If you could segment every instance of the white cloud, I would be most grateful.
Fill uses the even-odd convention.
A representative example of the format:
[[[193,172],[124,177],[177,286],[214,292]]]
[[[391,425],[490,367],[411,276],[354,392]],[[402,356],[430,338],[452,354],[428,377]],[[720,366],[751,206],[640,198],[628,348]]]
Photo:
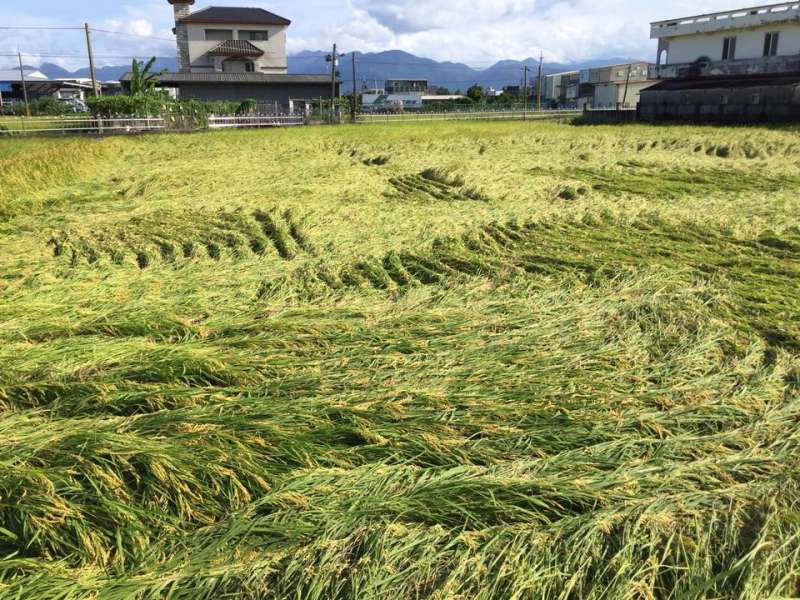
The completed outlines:
[[[474,0],[468,3],[449,0],[353,0],[353,16],[370,23],[370,30],[381,33],[381,42],[391,47],[442,60],[464,61],[479,66],[504,58],[528,58],[543,50],[550,61],[565,61],[624,55],[648,58],[656,51],[649,39],[649,21],[726,8],[731,4],[728,0],[716,0],[700,3],[684,0],[655,4],[638,0],[608,0],[601,2],[590,0]],[[349,24],[343,24],[338,32],[340,36],[355,37]],[[362,41],[368,46],[372,40],[368,37]]]
[[[659,3],[635,0],[472,0],[463,3],[452,0],[307,0],[303,4],[289,0],[207,0],[213,4],[260,6],[292,19],[288,40],[288,51],[326,50],[336,41],[342,50],[376,51],[398,49],[434,59],[465,62],[477,67],[488,66],[498,60],[536,57],[541,48],[549,62],[625,56],[655,59],[655,46],[649,39],[649,21],[731,8],[731,0],[666,0]],[[133,0],[124,4],[83,2],[84,13],[76,14],[74,20],[78,24],[89,19],[95,27],[130,35],[96,34],[95,39],[96,51],[100,64],[120,64],[119,56],[175,56],[172,32],[172,10],[165,0]],[[0,49],[15,49],[17,44],[25,51],[78,55],[73,59],[65,57],[56,59],[67,65],[83,66],[85,60],[80,57],[85,50],[79,32],[59,34],[23,32],[15,36],[0,38]],[[60,1],[41,0],[43,7],[31,8],[29,0],[3,0],[0,9],[0,22],[18,25],[51,25],[55,19],[37,16],[54,13],[47,6],[69,11]],[[166,38],[169,42],[133,36],[129,34]],[[202,0],[194,8],[203,7]]]

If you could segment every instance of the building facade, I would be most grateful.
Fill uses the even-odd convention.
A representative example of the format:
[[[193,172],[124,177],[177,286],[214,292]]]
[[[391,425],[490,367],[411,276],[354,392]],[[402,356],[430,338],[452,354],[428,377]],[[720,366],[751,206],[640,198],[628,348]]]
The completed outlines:
[[[639,101],[641,91],[655,84],[656,81],[649,79],[651,64],[643,61],[612,65],[583,70],[580,77],[581,85],[579,107],[601,110],[635,109]]]
[[[651,75],[664,81],[643,92],[640,108],[640,117],[645,120],[673,119],[707,121],[749,121],[796,119],[800,114],[800,99],[795,87],[800,84],[800,4],[793,2],[767,5],[651,23],[651,38],[658,40],[657,64],[651,68]]]
[[[655,69],[659,78],[682,78],[688,76],[714,76],[780,74],[799,69],[800,63],[800,3],[782,3],[651,23],[651,38],[658,40],[658,51]]]
[[[656,83],[649,78],[652,64],[645,61],[636,61],[628,63],[600,66],[579,71],[547,76],[544,96],[551,105],[566,108],[606,110],[635,109],[639,100],[641,91]]]
[[[193,12],[194,0],[167,0],[173,7],[179,71],[158,76],[159,87],[175,90],[178,96],[185,99],[242,101],[251,99],[282,112],[288,111],[296,103],[331,99],[339,94],[339,81],[331,82],[331,74],[289,75],[286,48],[287,33],[292,21],[261,8],[213,6]],[[123,86],[129,85],[129,74],[122,78]]]
[[[567,72],[559,73],[548,75],[544,78],[544,82],[542,98],[543,103],[549,108],[577,108],[580,82],[580,71],[569,71]]]
[[[185,73],[256,73],[287,74],[286,37],[291,21],[260,8],[222,7],[211,7],[195,12],[190,10],[195,0],[168,0],[173,6],[175,17],[175,30],[178,46],[179,71]]]
[[[61,101],[81,103],[91,93],[92,84],[90,79],[80,78],[63,78],[51,79],[38,70],[25,67],[22,74],[18,69],[6,70],[0,70],[0,106],[6,102],[23,100],[26,96],[30,101],[45,96],[52,96]]]
[[[428,80],[422,79],[386,79],[383,89],[370,90],[362,94],[361,99],[362,110],[368,111],[397,111],[411,109],[421,109],[423,105],[423,99],[428,96],[429,84]]]

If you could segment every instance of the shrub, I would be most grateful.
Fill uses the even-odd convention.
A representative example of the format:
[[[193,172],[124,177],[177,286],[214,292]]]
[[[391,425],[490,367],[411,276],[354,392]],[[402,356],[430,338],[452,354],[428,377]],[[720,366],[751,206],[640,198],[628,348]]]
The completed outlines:
[[[88,98],[87,105],[93,116],[100,117],[127,116],[135,116],[140,117],[157,115],[164,112],[169,100],[165,95],[159,94],[129,96],[123,95]]]
[[[52,96],[42,96],[29,102],[30,115],[35,116],[57,116],[73,112],[73,108],[65,103],[58,100]],[[26,105],[22,102],[7,103],[0,111],[0,114],[12,116],[25,116],[26,112]]]
[[[182,101],[176,101],[163,94],[148,94],[135,96],[115,96],[89,99],[87,103],[94,116],[106,118],[125,117],[164,116],[177,129],[207,126],[208,116],[213,114],[227,116],[238,114],[241,104],[236,102],[188,100]]]
[[[258,104],[255,99],[247,99],[242,101],[236,110],[236,115],[245,115],[254,113],[256,109]]]

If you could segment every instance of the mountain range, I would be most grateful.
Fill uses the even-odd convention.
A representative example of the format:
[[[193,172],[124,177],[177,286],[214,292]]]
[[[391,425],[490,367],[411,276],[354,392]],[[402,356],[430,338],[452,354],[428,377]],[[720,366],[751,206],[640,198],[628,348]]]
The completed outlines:
[[[402,78],[428,79],[430,85],[444,87],[452,91],[465,90],[473,84],[499,89],[508,85],[518,85],[522,82],[524,66],[529,67],[529,80],[535,79],[539,65],[538,60],[530,58],[523,61],[503,60],[486,69],[475,69],[463,63],[441,62],[397,50],[374,53],[356,53],[356,80],[359,88],[382,86],[385,79]],[[288,69],[290,74],[317,74],[330,72],[330,64],[325,60],[329,53],[321,51],[305,51],[288,57]],[[543,72],[547,74],[588,68],[631,61],[630,58],[613,57],[573,63],[544,63]],[[70,71],[51,63],[42,63],[37,69],[52,78],[89,77],[89,68]],[[97,70],[97,78],[102,81],[117,80],[130,69],[130,65],[101,66]],[[351,90],[353,85],[352,54],[340,59],[339,70],[345,92]],[[155,70],[175,71],[177,67],[176,59],[159,57],[155,64]]]

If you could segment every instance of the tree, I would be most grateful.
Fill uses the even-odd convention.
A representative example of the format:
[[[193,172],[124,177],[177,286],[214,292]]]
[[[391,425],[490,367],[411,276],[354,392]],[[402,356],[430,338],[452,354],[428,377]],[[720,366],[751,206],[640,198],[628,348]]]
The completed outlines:
[[[486,98],[485,92],[483,88],[476,84],[469,88],[467,92],[467,96],[474,102],[479,104],[485,102]]]
[[[511,105],[517,102],[517,98],[512,96],[505,91],[503,93],[490,99],[490,103],[505,106]]]
[[[130,84],[130,94],[133,96],[146,96],[154,93],[157,82],[157,78],[166,71],[162,70],[156,73],[151,71],[157,57],[153,57],[145,64],[134,59],[132,62]]]

